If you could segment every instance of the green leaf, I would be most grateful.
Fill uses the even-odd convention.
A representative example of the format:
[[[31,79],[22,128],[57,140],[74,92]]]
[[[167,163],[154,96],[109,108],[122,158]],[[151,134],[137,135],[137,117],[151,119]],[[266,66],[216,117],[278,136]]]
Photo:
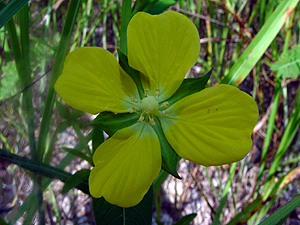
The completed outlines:
[[[172,225],[189,225],[197,215],[196,213],[192,213],[194,214],[190,214],[183,217],[177,222],[174,224]]]
[[[127,113],[115,114],[111,112],[102,112],[91,122],[87,125],[96,126],[100,128],[106,132],[109,136],[111,136],[116,132],[121,129],[132,125],[137,122],[139,118],[139,114],[135,113]]]
[[[258,225],[271,225],[269,224],[275,225],[281,223],[294,209],[300,205],[300,193],[298,193],[298,195],[290,202],[285,205],[275,212],[262,222]]]
[[[160,122],[156,117],[155,120],[155,125],[152,126],[156,133],[159,139],[161,147],[162,163],[162,169],[164,170],[173,176],[179,179],[181,179],[177,172],[177,165],[180,159],[180,156],[176,153],[167,140],[162,129]]]
[[[168,101],[171,105],[173,104],[177,101],[187,96],[195,93],[200,91],[204,89],[206,84],[210,77],[212,70],[210,70],[205,76],[194,78],[190,78],[184,79],[181,85],[178,89],[170,98],[165,101]]]
[[[90,158],[78,149],[74,148],[73,149],[71,148],[62,147],[64,148],[60,148],[64,151],[69,153],[73,155],[81,158],[87,161],[87,163],[88,161],[90,165],[93,165],[93,162],[91,158]]]
[[[102,197],[97,199],[93,197],[93,208],[95,219],[97,225],[118,225],[122,224],[131,225],[151,225],[152,221],[152,215],[153,193],[152,185],[142,200],[139,204],[133,207],[127,208],[123,208],[109,203]]]
[[[221,82],[222,83],[237,86],[241,83],[250,72],[255,65],[267,49],[276,36],[287,19],[294,9],[298,2],[298,0],[282,0],[275,10],[271,15],[258,33],[243,53],[239,58],[234,64],[228,73]]]
[[[299,76],[300,72],[300,47],[299,45],[294,48],[294,49],[283,52],[279,58],[277,62],[276,62],[271,65],[271,70],[276,71],[277,71],[277,75],[276,73],[277,78],[296,78]]]
[[[52,117],[53,108],[55,101],[55,97],[56,93],[54,89],[54,85],[61,72],[63,68],[63,64],[66,56],[69,50],[71,39],[73,34],[73,30],[76,20],[78,12],[82,2],[77,0],[70,0],[69,3],[68,10],[66,18],[61,35],[61,37],[58,48],[56,53],[55,60],[52,70],[52,74],[51,75],[46,99],[45,103],[45,107],[43,111],[42,121],[41,121],[39,134],[37,144],[37,151],[38,159],[42,161],[44,154],[45,148],[46,150],[45,144],[50,130]]]
[[[66,182],[67,179],[73,175],[63,170],[62,170],[43,163],[35,162],[24,157],[18,156],[19,155],[9,153],[2,149],[0,149],[0,158],[9,162],[17,165],[32,172],[34,172],[50,178],[56,178],[62,181],[62,182]],[[76,188],[87,194],[89,194],[89,192],[88,183],[81,181],[77,186],[76,184]]]
[[[1,0],[0,3],[0,28],[11,18],[30,0],[10,0],[6,5],[4,0]]]
[[[88,169],[83,169],[79,171],[78,171],[68,178],[65,183],[62,190],[62,194],[66,194],[67,192],[73,188],[74,188],[82,182],[87,183],[88,183],[88,179],[90,174],[90,170]]]

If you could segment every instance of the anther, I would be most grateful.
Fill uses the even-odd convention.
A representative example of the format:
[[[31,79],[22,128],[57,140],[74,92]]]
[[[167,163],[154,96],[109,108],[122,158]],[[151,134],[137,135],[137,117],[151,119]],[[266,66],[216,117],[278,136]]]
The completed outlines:
[[[149,117],[149,121],[150,125],[154,125],[155,123],[154,119],[151,117]]]
[[[145,117],[142,115],[141,114],[138,120],[139,124],[140,123],[144,120]]]
[[[155,91],[155,94],[156,98],[159,97],[160,93],[160,89],[157,88]]]
[[[138,101],[140,100],[133,98],[135,97],[131,97],[131,101],[135,102],[136,103],[140,102]]]
[[[148,89],[144,89],[144,93],[146,97],[149,95],[149,90]]]
[[[170,106],[170,104],[168,102],[164,102],[161,106],[161,107],[166,108]]]
[[[130,107],[134,110],[139,110],[139,108],[135,106]]]
[[[165,116],[166,115],[169,113],[169,110],[163,110],[162,112],[161,110],[161,115]]]

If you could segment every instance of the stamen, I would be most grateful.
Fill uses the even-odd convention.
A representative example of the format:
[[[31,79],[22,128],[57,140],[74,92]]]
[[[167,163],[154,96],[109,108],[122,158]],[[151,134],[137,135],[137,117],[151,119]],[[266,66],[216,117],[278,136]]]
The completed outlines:
[[[158,87],[155,92],[156,99],[157,98],[158,98],[160,94],[160,89]]]
[[[149,117],[149,121],[150,125],[154,125],[155,123],[154,119],[151,117]]]
[[[131,97],[131,101],[135,102],[136,103],[140,102],[138,101],[140,100],[133,98],[135,97]]]
[[[145,117],[141,114],[138,120],[139,124],[140,123],[144,120]]]
[[[164,102],[161,106],[161,107],[166,108],[170,106],[170,104],[168,102]]]
[[[165,116],[166,115],[169,113],[169,110],[163,110],[162,112],[161,110],[161,115]]]
[[[146,97],[149,95],[149,90],[148,89],[144,89],[144,93]]]
[[[134,110],[139,110],[139,108],[135,106],[130,107]]]
[[[133,109],[131,108],[129,109],[128,110],[129,113],[133,113]]]

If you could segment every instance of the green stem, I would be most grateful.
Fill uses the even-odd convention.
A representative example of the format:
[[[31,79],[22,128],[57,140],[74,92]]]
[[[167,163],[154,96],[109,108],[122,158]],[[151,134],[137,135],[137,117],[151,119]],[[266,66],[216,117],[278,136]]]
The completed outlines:
[[[35,139],[34,130],[35,129],[33,115],[34,115],[34,111],[32,103],[32,91],[29,87],[31,83],[30,55],[29,32],[29,9],[27,4],[19,11],[20,31],[20,45],[16,31],[16,27],[12,18],[7,24],[8,31],[15,60],[20,82],[21,84],[21,89],[24,89],[23,96],[23,102],[26,114],[26,123],[28,132],[30,152],[33,161],[37,161],[36,143]],[[35,192],[38,207],[39,221],[41,225],[45,224],[45,219],[43,203],[43,192],[41,189],[41,180],[38,176],[34,176],[34,194]]]
[[[132,0],[123,0],[122,2],[121,19],[121,25],[120,42],[120,48],[121,52],[125,54],[127,57],[127,28],[132,15],[131,14],[131,6]]]
[[[37,146],[38,160],[42,161],[44,155],[45,149],[45,142],[47,138],[48,133],[50,129],[51,121],[51,117],[53,109],[56,93],[54,89],[54,85],[62,70],[64,61],[69,49],[72,33],[78,12],[81,1],[75,0],[71,0],[70,2],[68,11],[65,23],[63,28],[62,35],[56,55],[54,64],[53,68],[53,72],[51,77],[48,91],[44,109],[42,119],[39,136]]]
[[[26,114],[30,150],[33,161],[38,161],[37,154],[35,135],[34,116],[34,111],[32,103],[32,89],[27,87],[31,86],[31,82],[30,54],[29,31],[29,7],[27,3],[19,12],[20,34],[20,39],[23,69],[22,73],[23,87],[21,88],[27,88],[23,93],[23,98]],[[45,218],[45,211],[44,209],[42,184],[41,182],[42,178],[39,174],[34,175],[33,182],[34,180],[34,191],[36,198],[38,209],[38,224],[42,225],[46,223]]]
[[[278,109],[279,99],[280,101],[281,87],[281,83],[278,81],[277,81],[275,89],[275,95],[273,101],[271,110],[270,115],[268,121],[268,126],[262,152],[261,159],[261,163],[260,168],[258,174],[257,182],[257,186],[255,188],[255,194],[258,194],[258,191],[260,187],[260,182],[265,168],[268,151],[272,138],[273,131],[275,127],[275,122]]]

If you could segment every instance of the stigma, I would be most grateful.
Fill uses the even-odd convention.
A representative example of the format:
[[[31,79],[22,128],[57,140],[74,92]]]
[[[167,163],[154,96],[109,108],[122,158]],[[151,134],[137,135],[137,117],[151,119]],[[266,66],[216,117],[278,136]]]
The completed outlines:
[[[133,97],[131,97],[131,101],[135,104],[127,111],[131,113],[135,112],[135,113],[141,114],[137,122],[141,123],[144,121],[149,122],[150,125],[155,125],[155,117],[168,115],[169,111],[167,108],[171,105],[167,102],[163,102],[162,104],[157,101],[157,99],[160,95],[160,89],[156,88],[154,93],[154,96],[151,95],[149,89],[145,89],[144,92],[145,96],[142,100],[136,99]]]

